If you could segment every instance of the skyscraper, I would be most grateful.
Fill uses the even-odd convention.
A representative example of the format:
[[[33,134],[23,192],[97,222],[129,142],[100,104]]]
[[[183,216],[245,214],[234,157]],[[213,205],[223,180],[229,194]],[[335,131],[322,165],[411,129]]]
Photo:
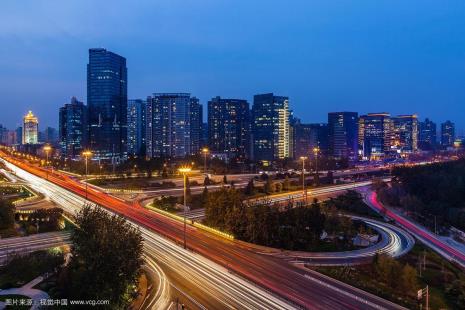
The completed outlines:
[[[38,142],[38,121],[37,117],[33,115],[32,111],[29,111],[27,115],[23,118],[22,142],[22,144],[37,144]]]
[[[358,112],[332,112],[328,114],[328,125],[329,147],[329,155],[337,159],[346,158],[350,160],[354,160],[357,158],[358,148]]]
[[[150,157],[183,157],[198,153],[200,144],[201,112],[201,106],[197,98],[191,97],[189,93],[155,93],[147,99],[146,120],[147,118],[146,137],[146,155]]]
[[[391,148],[401,153],[410,153],[418,151],[418,122],[417,115],[413,114],[414,115],[400,115],[392,118],[392,139]]]
[[[437,128],[436,123],[435,123],[427,118],[424,121],[419,123],[419,148],[423,150],[429,150],[434,149],[437,143]]]
[[[453,146],[455,139],[455,124],[449,120],[447,120],[447,121],[441,124],[441,143],[442,147],[449,147]]]
[[[89,146],[94,154],[94,158],[101,159],[110,159],[114,162],[118,162],[126,157],[127,153],[126,149],[127,129],[127,76],[126,59],[103,48],[94,48],[89,50],[89,62],[87,66],[87,90],[88,112],[89,136]]]
[[[128,100],[127,124],[128,128],[127,131],[128,135],[127,140],[127,147],[128,155],[139,156],[145,156],[145,152],[146,146],[145,142],[146,138],[146,109],[147,101],[140,99],[136,99],[132,100]]]
[[[362,157],[371,160],[378,159],[387,155],[390,150],[391,142],[391,121],[389,113],[369,113],[369,114],[360,116],[359,121],[359,148],[362,152]]]
[[[76,99],[76,97],[72,97],[70,103],[66,103],[59,111],[59,140],[62,156],[71,158],[80,156],[81,152],[85,149],[87,142],[87,107],[81,102]]]
[[[326,154],[328,146],[328,128],[327,124],[323,123],[319,123],[305,124],[300,122],[298,119],[293,126],[293,149],[294,158],[298,159],[303,156],[310,157],[314,157],[314,148],[318,148],[320,154]]]
[[[244,159],[249,157],[250,153],[250,115],[249,104],[246,100],[238,99],[223,99],[218,96],[208,101],[208,127],[209,147],[212,152],[225,153],[230,158]]]
[[[289,102],[289,98],[284,96],[276,96],[272,93],[255,95],[252,111],[253,119],[252,127],[253,141],[253,156],[256,161],[260,161],[266,164],[274,160],[286,158],[290,156],[290,128],[289,123],[290,119]]]

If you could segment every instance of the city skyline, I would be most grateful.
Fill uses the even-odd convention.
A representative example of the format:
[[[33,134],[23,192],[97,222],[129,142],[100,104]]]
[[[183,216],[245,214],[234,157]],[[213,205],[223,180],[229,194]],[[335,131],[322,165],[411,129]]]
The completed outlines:
[[[129,19],[127,30],[116,33],[111,26],[115,26],[117,14],[103,17],[103,28],[95,32],[97,18],[89,3],[71,3],[51,8],[50,14],[61,22],[56,28],[44,21],[37,21],[34,28],[23,27],[5,16],[0,34],[1,45],[9,48],[0,50],[4,70],[0,74],[0,90],[3,94],[2,105],[13,108],[5,109],[2,124],[12,129],[21,123],[21,116],[29,110],[35,111],[43,126],[57,127],[58,120],[56,110],[73,96],[86,103],[85,69],[88,48],[103,46],[128,59],[128,99],[143,98],[153,92],[188,92],[200,99],[206,116],[206,103],[214,96],[243,99],[251,102],[255,94],[270,92],[288,96],[295,114],[308,124],[325,121],[327,111],[356,111],[362,114],[388,110],[393,115],[415,113],[423,120],[427,117],[439,123],[449,119],[457,124],[457,135],[463,135],[465,93],[462,86],[465,80],[463,36],[456,35],[457,29],[464,29],[462,20],[455,14],[463,4],[444,6],[422,3],[421,7],[405,4],[393,6],[383,2],[377,3],[377,7],[357,5],[313,4],[298,3],[288,6],[259,7],[271,17],[281,17],[286,23],[286,27],[267,24],[261,15],[252,17],[256,3],[246,10],[240,2],[236,10],[231,3],[217,4],[208,1],[200,7],[194,4],[162,3],[155,7],[143,2],[138,8],[125,8],[120,2],[115,5],[115,12],[127,9],[133,18]],[[7,4],[3,14],[14,16],[19,20],[37,18],[13,4]],[[143,18],[144,14],[156,14],[165,25],[152,33]],[[244,20],[244,26],[228,27],[222,22],[233,19],[239,9]],[[178,21],[170,21],[175,13],[187,20],[195,17],[195,24],[190,27],[181,27]],[[282,44],[274,44],[273,52],[264,48],[265,44],[275,34]],[[84,12],[83,19],[90,24],[84,28],[71,17]],[[49,9],[46,5],[30,4],[34,12]],[[338,33],[346,29],[347,24],[351,25],[342,38]],[[398,18],[404,29],[395,26]],[[219,26],[210,28],[209,17],[214,24]],[[341,15],[346,8],[350,16]],[[243,34],[245,26],[250,33]],[[383,8],[385,14],[379,18]],[[441,37],[435,35],[440,30]]]

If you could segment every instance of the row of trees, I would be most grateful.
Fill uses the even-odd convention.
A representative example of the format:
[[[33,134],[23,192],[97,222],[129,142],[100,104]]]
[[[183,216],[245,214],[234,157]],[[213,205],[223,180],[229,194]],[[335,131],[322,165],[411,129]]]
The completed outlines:
[[[439,225],[453,225],[460,229],[465,230],[465,159],[456,161],[423,166],[407,167],[399,167],[394,169],[392,173],[394,178],[391,187],[382,187],[378,189],[378,193],[381,200],[390,205],[402,207],[424,222],[425,224],[433,226],[434,216]]]
[[[285,248],[293,250],[311,250],[319,241],[320,236],[324,228],[325,216],[321,211],[319,205],[315,204],[310,208],[301,207],[290,209],[280,211],[278,207],[268,204],[248,205],[243,202],[243,196],[240,191],[233,188],[229,189],[223,188],[216,192],[209,194],[205,205],[206,211],[206,224],[220,229],[233,234],[237,238],[246,241],[258,244],[280,248]]]
[[[417,280],[417,270],[407,263],[403,265],[392,257],[384,254],[380,255],[376,254],[373,261],[372,267],[374,276],[390,288],[404,295],[415,295],[418,285]]]
[[[354,222],[348,217],[340,216],[338,207],[356,203],[361,203],[361,197],[351,193],[345,198],[339,200],[320,203],[315,199],[309,207],[301,205],[295,207],[291,202],[284,207],[268,203],[262,203],[251,205],[244,202],[245,195],[239,190],[232,188],[223,188],[213,193],[204,192],[199,199],[204,204],[206,217],[205,222],[209,226],[214,227],[232,234],[238,239],[262,245],[293,250],[314,250],[321,242],[320,237],[324,229],[330,235],[336,236],[337,248],[343,248],[349,244],[351,239],[359,230],[372,232],[363,225]]]
[[[15,208],[13,204],[9,201],[5,199],[0,199],[0,230],[9,229],[10,229],[14,226],[15,220]]]

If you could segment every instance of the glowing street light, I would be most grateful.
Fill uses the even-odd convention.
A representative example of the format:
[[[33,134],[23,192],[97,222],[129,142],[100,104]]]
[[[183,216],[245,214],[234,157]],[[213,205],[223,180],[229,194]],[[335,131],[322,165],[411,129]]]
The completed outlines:
[[[306,198],[305,181],[305,160],[308,158],[305,156],[301,156],[300,159],[302,162],[302,184],[303,198],[305,205],[306,203]]]
[[[46,156],[46,165],[48,165],[49,159],[49,153],[52,149],[53,148],[49,145],[45,145],[43,148],[44,152],[45,150]],[[48,170],[46,166],[46,178],[48,181]]]
[[[187,202],[187,174],[193,170],[189,167],[182,167],[178,169],[179,172],[183,174],[184,184],[184,249],[186,249],[186,222]]]
[[[88,186],[87,182],[88,170],[88,159],[92,156],[92,152],[89,150],[85,150],[87,151],[82,152],[82,156],[84,156],[85,160],[85,198],[87,201],[88,197]]]
[[[315,158],[315,173],[316,171],[315,177],[317,178],[317,182],[319,182],[318,165],[318,156],[320,149],[319,147],[315,147],[314,146],[313,151]]]
[[[205,148],[202,148],[202,152],[204,155],[204,172],[206,175],[207,171],[207,156],[209,152],[209,149],[207,147],[203,147]]]

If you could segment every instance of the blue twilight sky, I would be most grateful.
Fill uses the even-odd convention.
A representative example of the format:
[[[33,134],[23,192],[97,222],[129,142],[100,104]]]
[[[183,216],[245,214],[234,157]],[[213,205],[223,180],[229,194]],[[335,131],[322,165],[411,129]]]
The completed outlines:
[[[289,96],[295,115],[307,122],[326,121],[328,111],[351,110],[361,113],[387,111],[396,114],[418,113],[421,118],[428,117],[439,123],[449,118],[456,122],[460,133],[465,129],[465,1],[391,0],[316,1],[232,0],[152,0],[142,1],[48,0],[1,0],[0,5],[0,123],[12,128],[20,123],[22,114],[31,109],[38,115],[42,126],[57,126],[58,108],[73,95],[86,102],[86,66],[89,47],[104,47],[127,58],[129,98],[144,98],[153,92],[190,92],[204,103],[213,96],[245,98],[251,102],[255,93],[269,92]]]

